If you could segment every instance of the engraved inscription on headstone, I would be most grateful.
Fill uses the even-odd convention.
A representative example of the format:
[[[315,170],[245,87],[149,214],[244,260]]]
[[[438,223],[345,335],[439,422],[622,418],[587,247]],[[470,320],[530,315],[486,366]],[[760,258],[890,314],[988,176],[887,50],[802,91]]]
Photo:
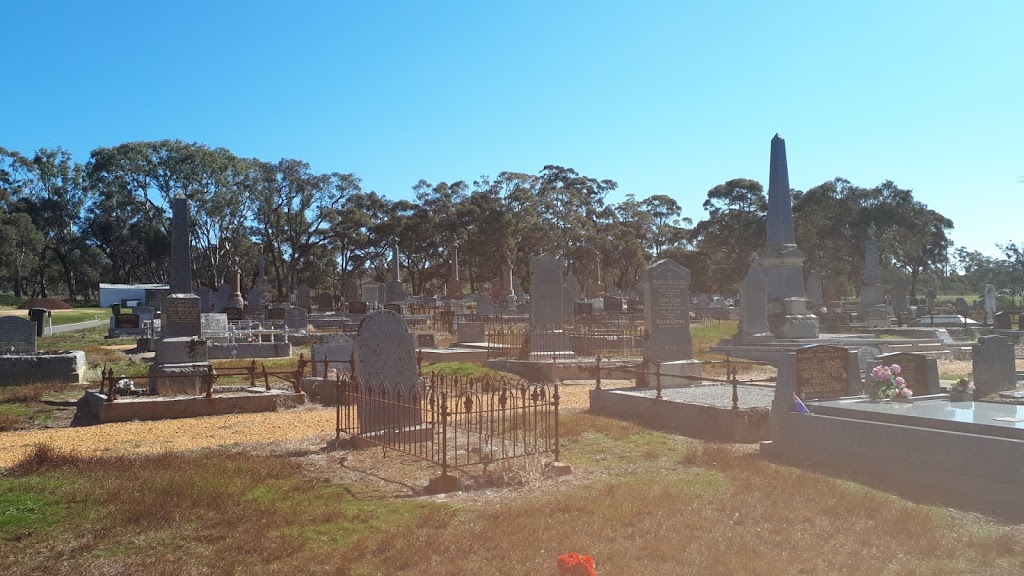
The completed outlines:
[[[797,392],[805,399],[819,399],[840,398],[851,394],[850,387],[851,377],[849,357],[851,353],[846,348],[826,345],[817,345],[796,349],[796,382]]]
[[[907,387],[911,389],[915,396],[919,396],[938,393],[940,388],[937,361],[922,354],[901,352],[881,355],[875,358],[876,363],[888,366],[895,364],[901,367],[899,376],[903,378]]]
[[[173,294],[164,299],[162,314],[162,337],[167,338],[197,336],[201,335],[200,308],[200,300],[198,296],[187,294]]]
[[[689,293],[690,271],[670,259],[664,259],[646,269],[643,278],[647,300],[645,308],[645,323],[649,334],[645,348],[645,358],[649,361],[657,361],[661,362],[692,359],[692,341],[690,333],[689,306]]]
[[[120,314],[114,317],[114,328],[118,330],[139,329],[141,328],[141,320],[139,314]]]
[[[13,316],[2,316],[0,320],[0,354],[30,354],[36,352],[36,325],[29,320]]]
[[[434,333],[417,333],[416,336],[417,347],[421,347],[432,348],[436,347],[436,339]]]

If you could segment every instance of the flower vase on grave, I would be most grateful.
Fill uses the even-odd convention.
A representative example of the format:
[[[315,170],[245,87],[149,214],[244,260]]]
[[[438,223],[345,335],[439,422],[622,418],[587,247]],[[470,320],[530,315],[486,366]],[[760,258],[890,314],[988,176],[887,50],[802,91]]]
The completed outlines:
[[[969,391],[961,391],[954,388],[950,392],[950,402],[973,402],[973,392]]]

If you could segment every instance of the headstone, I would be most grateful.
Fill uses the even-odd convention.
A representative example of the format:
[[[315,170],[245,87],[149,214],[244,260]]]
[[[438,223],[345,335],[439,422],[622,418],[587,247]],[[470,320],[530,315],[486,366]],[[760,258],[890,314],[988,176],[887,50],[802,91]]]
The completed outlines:
[[[810,339],[819,337],[819,326],[817,317],[810,312],[811,302],[806,297],[802,265],[806,257],[795,244],[791,192],[789,184],[785,142],[777,133],[771,143],[771,152],[767,216],[766,220],[767,236],[767,245],[759,260],[765,281],[768,302],[769,324],[772,332],[777,338],[792,339]]]
[[[266,310],[266,319],[269,321],[283,321],[286,316],[286,308],[276,307],[271,307]]]
[[[246,303],[247,305],[247,310],[250,312],[250,316],[255,316],[260,314],[262,310],[264,301],[264,291],[258,286],[249,291]]]
[[[990,325],[993,324],[994,318],[997,308],[997,300],[995,287],[989,283],[985,288],[984,299],[984,308],[986,316],[986,324]]]
[[[958,297],[954,302],[954,308],[958,315],[965,316],[965,317],[970,316],[971,308],[964,298]]]
[[[303,283],[297,289],[297,298],[296,303],[298,307],[307,311],[312,309],[311,290],[310,285]]]
[[[334,312],[334,296],[329,292],[321,292],[317,298],[317,310],[322,313]]]
[[[424,333],[416,333],[416,344],[417,348],[436,348],[437,346],[435,333],[431,332]]]
[[[935,308],[935,300],[937,296],[937,291],[934,289],[928,289],[926,294],[927,298],[927,305],[929,309]]]
[[[670,259],[664,259],[646,268],[643,279],[647,298],[645,309],[645,323],[648,335],[645,346],[644,357],[648,362],[664,362],[692,359],[692,341],[690,331],[689,306],[690,300],[689,286],[691,277],[689,270]]]
[[[796,386],[798,395],[805,400],[824,399],[833,399],[850,396],[860,383],[860,370],[857,352],[841,347],[825,345],[813,345],[796,349]]]
[[[297,307],[287,308],[285,312],[284,324],[286,328],[291,331],[306,332],[309,326],[307,309]]]
[[[395,312],[400,315],[404,313],[403,305],[398,303],[389,303],[384,305],[384,309],[389,310]]]
[[[811,271],[808,276],[807,281],[807,295],[815,311],[819,310],[824,304],[824,300],[822,290],[822,278],[820,273],[816,271]]]
[[[201,333],[204,338],[215,338],[227,336],[229,329],[229,316],[225,313],[207,313],[201,315]]]
[[[224,308],[228,307],[234,291],[234,289],[232,285],[228,283],[223,283],[219,286],[214,298],[215,302],[214,307],[216,312],[223,312]]]
[[[245,313],[243,308],[230,306],[224,308],[223,313],[225,314],[229,321],[239,321],[244,320]]]
[[[381,289],[383,288],[383,284],[370,280],[362,283],[362,289],[363,301],[372,306],[384,303],[384,298],[381,298]]]
[[[367,314],[368,310],[368,303],[361,301],[353,301],[348,303],[348,310],[349,314]]]
[[[2,316],[0,320],[0,355],[32,354],[36,352],[37,338],[36,325],[29,320],[14,316]]]
[[[544,253],[537,257],[531,258],[531,325],[536,329],[547,329],[560,330],[564,325],[563,302],[563,284],[562,271],[564,267],[564,262],[550,253]]]
[[[457,331],[457,342],[462,343],[479,343],[486,342],[485,322],[463,322],[458,324]]]
[[[140,314],[131,313],[122,313],[113,317],[113,328],[116,330],[140,330],[142,326]]]
[[[200,299],[200,309],[202,313],[212,312],[213,298],[211,290],[207,287],[201,285],[195,292]]]
[[[909,314],[911,312],[908,303],[908,288],[906,279],[901,276],[896,279],[895,283],[893,301],[893,307],[894,313],[901,315]]]
[[[464,299],[463,291],[464,293],[463,285],[459,276],[458,247],[456,246],[451,249],[451,266],[449,276],[445,286],[445,293],[447,299],[460,300]]]
[[[193,336],[199,337],[201,333],[200,306],[200,300],[198,296],[191,294],[170,294],[163,301],[161,315],[161,338],[177,338]]]
[[[496,312],[496,308],[493,300],[490,294],[482,294],[477,301],[477,313],[481,315],[494,315]]]
[[[575,299],[573,298],[571,289],[567,286],[563,284],[562,289],[562,301],[563,321],[563,325],[571,326],[574,321],[574,307]]]
[[[511,284],[512,290],[517,299],[517,300],[521,300],[526,296],[521,286],[522,280],[518,277],[513,275],[511,278]]]
[[[623,300],[621,297],[613,296],[605,296],[603,299],[603,310],[606,312],[623,312]]]
[[[1012,322],[1011,313],[1007,311],[1004,311],[995,313],[994,318],[994,329],[1011,330],[1012,328]]]
[[[350,279],[345,282],[343,286],[343,292],[344,300],[348,302],[360,301],[360,285],[356,280]]]
[[[976,387],[975,396],[981,398],[999,391],[1013,390],[1016,386],[1015,353],[1012,341],[1008,337],[997,335],[978,337],[978,343],[973,346],[972,364],[974,383]]]
[[[591,302],[574,302],[574,311],[575,315],[580,316],[586,316],[594,314],[594,304]]]
[[[748,272],[741,285],[742,313],[740,330],[734,340],[739,345],[751,345],[769,343],[775,340],[771,333],[768,325],[767,296],[764,280],[756,254],[752,259]]]
[[[321,376],[325,373],[324,360],[328,361],[327,369],[333,368],[339,373],[351,373],[350,361],[353,349],[353,341],[349,336],[341,335],[341,337],[332,339],[330,343],[319,343],[312,346],[311,355],[314,362],[313,374]]]
[[[380,310],[367,315],[360,324],[353,348],[354,371],[358,382],[363,385],[372,382],[379,385],[385,381],[388,385],[390,402],[408,402],[408,406],[382,405],[369,401],[359,409],[360,429],[362,433],[389,429],[393,427],[418,424],[422,421],[419,401],[423,392],[419,391],[415,348],[413,344],[413,337],[402,317],[390,311]],[[370,406],[383,409],[374,410]]]
[[[936,359],[930,358],[923,354],[900,352],[899,353],[883,354],[875,357],[875,364],[890,366],[894,364],[899,365],[901,369],[898,376],[904,378],[906,386],[912,390],[915,396],[921,396],[931,394],[936,394],[940,392],[939,373]]]
[[[148,306],[137,306],[133,308],[133,313],[137,314],[140,318],[140,322],[152,322],[155,317],[155,308]]]

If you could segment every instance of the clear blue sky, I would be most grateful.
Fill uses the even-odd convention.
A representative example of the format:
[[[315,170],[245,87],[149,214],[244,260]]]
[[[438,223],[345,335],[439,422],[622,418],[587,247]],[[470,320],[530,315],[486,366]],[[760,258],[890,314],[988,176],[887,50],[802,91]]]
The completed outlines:
[[[227,148],[239,155],[273,161],[286,157],[307,160],[317,171],[355,172],[365,188],[393,198],[409,197],[416,181],[448,182],[508,171],[536,173],[546,164],[563,165],[589,176],[618,181],[620,191],[609,199],[666,193],[680,201],[686,215],[698,221],[707,190],[731,178],[750,177],[767,185],[770,140],[777,131],[787,140],[791,186],[803,190],[839,176],[868,187],[889,179],[955,221],[955,244],[996,256],[995,242],[1024,241],[1024,212],[1014,202],[1024,194],[1024,3],[1016,1],[956,2],[595,2],[477,2],[6,2],[0,17],[0,45],[5,55],[0,87],[0,146],[28,153],[40,147],[64,146],[84,163],[92,149],[128,141],[174,138]]]

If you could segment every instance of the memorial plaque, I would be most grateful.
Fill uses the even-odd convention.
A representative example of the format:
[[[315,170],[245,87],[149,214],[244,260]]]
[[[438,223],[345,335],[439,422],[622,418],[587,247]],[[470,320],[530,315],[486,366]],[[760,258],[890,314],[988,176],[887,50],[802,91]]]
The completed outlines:
[[[196,336],[201,335],[200,304],[200,297],[190,294],[171,294],[163,302],[161,329],[163,338],[170,338]]]
[[[940,389],[937,361],[922,354],[900,352],[880,355],[875,358],[875,364],[890,366],[894,364],[899,365],[901,369],[899,376],[904,378],[906,386],[912,390],[915,396],[939,393]]]
[[[436,344],[435,333],[416,333],[416,339],[417,347],[422,348],[435,348]]]
[[[801,397],[808,400],[817,399],[833,399],[851,395],[851,381],[855,378],[859,378],[859,372],[855,370],[851,371],[851,352],[845,348],[825,345],[815,345],[802,348],[796,350],[796,388]],[[852,353],[854,365],[856,367],[856,354]]]
[[[139,314],[119,314],[114,317],[114,328],[118,330],[141,329],[141,319]]]

